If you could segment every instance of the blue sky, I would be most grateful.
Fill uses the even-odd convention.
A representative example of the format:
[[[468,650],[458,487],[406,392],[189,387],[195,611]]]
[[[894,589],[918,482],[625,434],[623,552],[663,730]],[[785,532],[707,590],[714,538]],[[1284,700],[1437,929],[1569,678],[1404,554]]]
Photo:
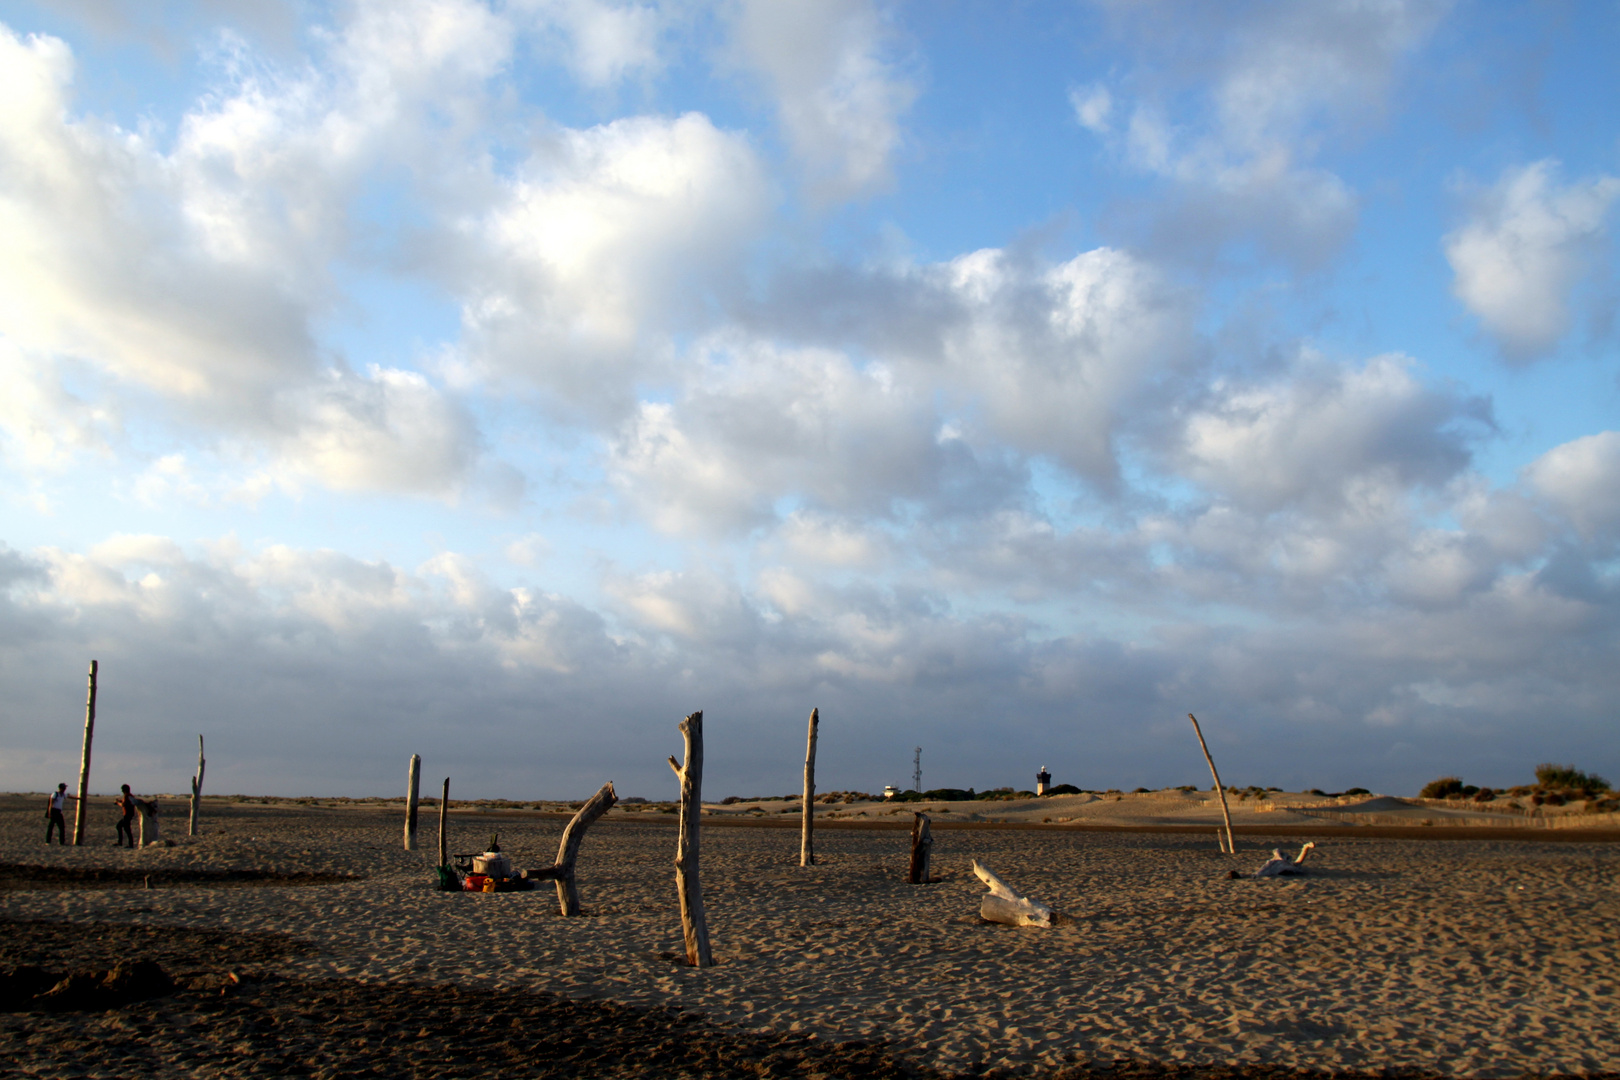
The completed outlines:
[[[1409,791],[1443,772],[1502,786],[1555,759],[1614,777],[1620,522],[1620,378],[1614,233],[1620,196],[1620,10],[1612,3],[881,3],[853,0],[633,3],[581,0],[145,4],[0,2],[0,668],[0,788],[40,790],[74,768],[86,660],[105,672],[96,786],[182,790],[200,730],[220,789],[285,793],[390,793],[406,756],[506,797],[580,796],[611,776],[624,794],[663,795],[680,715],[708,711],[712,791],[791,791],[805,713],[820,706],[825,783],[870,791],[905,778],[920,743],[930,785],[1026,784],[1038,765],[1085,787],[1198,782],[1201,763],[1184,718],[1197,712],[1232,782]]]

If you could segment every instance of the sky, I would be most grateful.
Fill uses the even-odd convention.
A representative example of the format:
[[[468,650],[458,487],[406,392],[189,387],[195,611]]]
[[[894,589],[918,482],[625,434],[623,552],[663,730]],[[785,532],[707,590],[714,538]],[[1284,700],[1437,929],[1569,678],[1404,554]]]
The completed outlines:
[[[673,798],[681,716],[705,711],[707,794],[787,794],[799,786],[807,715],[820,708],[818,788],[867,791],[908,783],[919,746],[925,787],[1028,787],[1043,764],[1059,783],[1127,789],[1209,781],[1186,714],[1197,714],[1226,783],[1410,793],[1441,774],[1504,787],[1551,760],[1620,780],[1620,265],[1620,5],[1377,0],[1308,3],[467,0],[0,1],[0,790],[40,791],[75,778],[89,659],[101,665],[92,790],[185,791],[204,734],[211,791],[292,795],[400,795],[410,754],[461,797],[581,798],[610,778],[622,797]]]

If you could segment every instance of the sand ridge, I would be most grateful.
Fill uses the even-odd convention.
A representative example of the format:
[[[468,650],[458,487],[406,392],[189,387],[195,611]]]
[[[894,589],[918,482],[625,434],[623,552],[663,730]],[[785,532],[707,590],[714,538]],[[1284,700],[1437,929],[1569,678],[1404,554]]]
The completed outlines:
[[[1615,972],[1620,970],[1620,849],[1614,845],[1358,840],[1351,829],[1328,827],[1312,860],[1316,873],[1302,880],[1227,881],[1228,868],[1255,869],[1275,844],[1243,838],[1233,860],[1200,835],[994,830],[937,833],[938,886],[905,886],[903,833],[826,827],[818,833],[819,866],[796,867],[797,837],[778,829],[716,828],[705,833],[704,886],[719,967],[701,971],[682,966],[670,868],[674,833],[666,822],[623,815],[593,828],[579,863],[586,918],[557,918],[551,893],[464,896],[430,891],[427,853],[400,851],[400,815],[379,811],[232,812],[224,807],[204,818],[205,835],[171,849],[43,848],[34,809],[0,813],[0,860],[79,866],[186,866],[370,875],[363,881],[308,887],[108,889],[0,894],[4,916],[273,931],[314,942],[317,952],[285,961],[288,974],[485,987],[535,987],[634,1004],[676,1006],[743,1029],[896,1040],[947,1072],[1122,1058],[1194,1063],[1245,1062],[1336,1070],[1424,1070],[1459,1076],[1620,1071]],[[1075,926],[1046,931],[985,925],[975,917],[981,888],[967,870],[973,857],[1076,918]],[[550,861],[562,822],[534,817],[500,823],[503,845],[521,866]],[[453,850],[470,850],[487,837],[493,815],[452,821]]]

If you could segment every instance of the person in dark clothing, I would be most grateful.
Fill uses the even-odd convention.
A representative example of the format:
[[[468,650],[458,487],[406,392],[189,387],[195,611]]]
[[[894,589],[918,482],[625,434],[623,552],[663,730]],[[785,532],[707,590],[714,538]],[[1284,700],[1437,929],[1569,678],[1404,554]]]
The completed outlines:
[[[115,805],[120,809],[122,815],[116,826],[117,838],[115,846],[123,847],[127,838],[128,846],[132,848],[136,846],[132,829],[131,822],[136,811],[135,800],[127,783],[121,786],[121,793]]]
[[[46,812],[47,824],[46,844],[50,845],[53,829],[57,834],[60,842],[64,847],[67,843],[65,835],[65,822],[63,812],[65,801],[77,797],[66,794],[67,784],[60,783],[56,792],[50,795]]]

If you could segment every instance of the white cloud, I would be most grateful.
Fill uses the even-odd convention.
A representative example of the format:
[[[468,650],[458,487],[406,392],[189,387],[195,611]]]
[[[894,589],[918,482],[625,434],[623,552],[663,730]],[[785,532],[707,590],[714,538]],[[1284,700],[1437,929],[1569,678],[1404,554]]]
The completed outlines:
[[[707,290],[725,283],[740,253],[753,238],[770,201],[765,179],[747,138],[720,130],[699,113],[673,118],[629,118],[591,129],[559,131],[555,142],[525,161],[492,210],[462,225],[462,294],[469,363],[490,374],[513,373],[537,383],[563,404],[610,416],[626,411],[639,369],[648,359],[638,348],[648,320],[674,318],[677,302],[701,303]]]
[[[741,61],[761,74],[775,91],[781,123],[796,154],[804,165],[809,192],[817,202],[836,202],[868,195],[889,185],[894,156],[902,140],[900,121],[918,92],[887,54],[889,34],[882,11],[870,0],[735,0],[733,30]]]
[[[1071,88],[1069,95],[1070,103],[1081,126],[1097,134],[1107,134],[1110,129],[1110,119],[1113,108],[1113,98],[1107,87],[1102,85],[1093,85],[1083,89]]]
[[[1338,175],[1314,163],[1327,141],[1381,110],[1403,62],[1425,41],[1450,5],[1442,0],[1378,3],[1342,0],[1306,5],[1235,4],[1203,10],[1153,3],[1116,7],[1116,20],[1140,60],[1120,81],[1136,100],[1101,85],[1071,99],[1083,125],[1100,134],[1112,133],[1121,156],[1131,168],[1165,177],[1177,186],[1169,198],[1148,210],[1149,239],[1156,249],[1206,258],[1234,243],[1254,242],[1267,255],[1307,268],[1319,267],[1349,240],[1359,213],[1357,196]],[[1108,123],[1109,114],[1129,112],[1124,125]],[[1177,101],[1178,123],[1166,116],[1169,101]],[[1189,46],[1201,61],[1186,60]]]
[[[1620,539],[1620,431],[1607,431],[1568,442],[1547,451],[1526,468],[1524,474],[1531,488],[1589,539],[1604,538],[1612,542]]]
[[[609,87],[634,75],[655,71],[660,65],[658,42],[665,16],[656,5],[604,2],[599,0],[516,0],[512,8],[538,23],[544,34],[560,34],[567,42],[562,52],[564,61],[581,83],[592,88]]]
[[[1415,484],[1437,488],[1469,464],[1469,429],[1460,425],[1490,423],[1484,404],[1425,387],[1413,376],[1409,359],[1381,355],[1357,369],[1335,367],[1309,357],[1277,382],[1261,385],[1217,384],[1211,401],[1186,417],[1176,462],[1183,475],[1244,506],[1268,511],[1301,502],[1337,504],[1368,481],[1402,491]]]
[[[1454,293],[1492,335],[1506,358],[1517,363],[1532,360],[1553,350],[1571,327],[1571,299],[1605,234],[1608,212],[1620,193],[1620,178],[1604,176],[1559,186],[1556,161],[1544,160],[1506,171],[1493,188],[1483,193],[1469,223],[1444,237],[1444,250],[1455,275]]]

